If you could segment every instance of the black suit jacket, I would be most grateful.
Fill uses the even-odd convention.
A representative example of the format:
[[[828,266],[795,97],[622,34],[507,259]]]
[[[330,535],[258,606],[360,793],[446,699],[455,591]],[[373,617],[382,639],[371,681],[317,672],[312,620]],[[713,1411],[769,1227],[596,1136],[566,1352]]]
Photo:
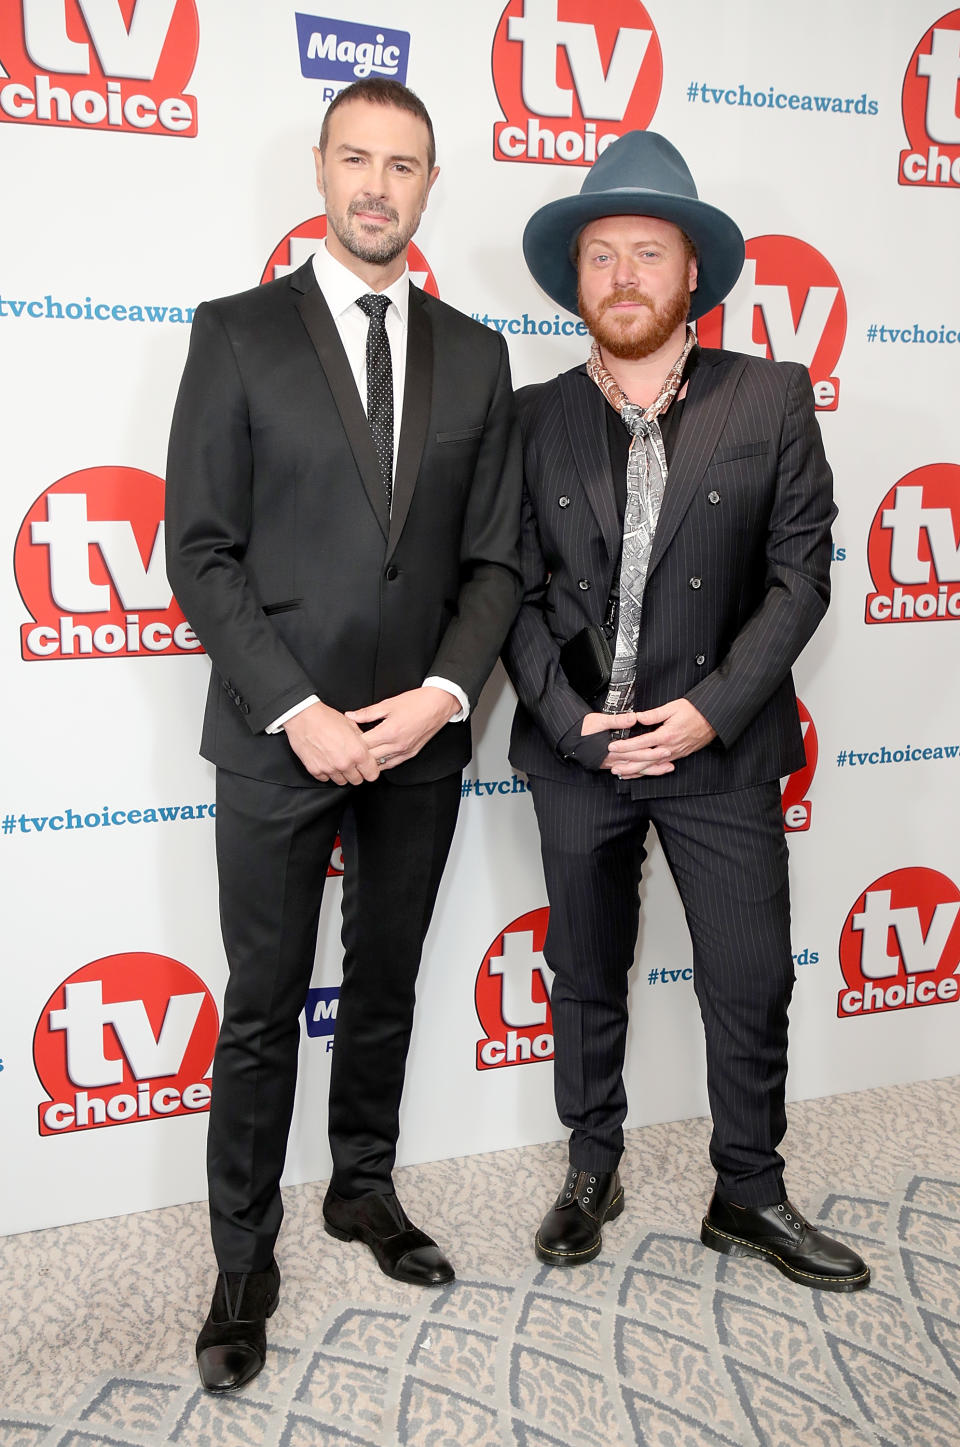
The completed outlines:
[[[650,561],[639,641],[636,707],[644,710],[686,696],[707,719],[719,737],[707,747],[677,762],[674,773],[632,782],[634,797],[725,791],[781,777],[803,764],[803,747],[790,668],[822,618],[829,599],[830,529],[835,510],[808,374],[803,367],[704,348],[689,384]],[[583,784],[605,780],[559,752],[562,739],[591,709],[572,689],[559,666],[560,646],[587,624],[602,622],[622,541],[605,425],[607,403],[582,366],[519,394],[525,477],[521,554],[526,591],[503,657],[520,699],[511,740],[511,762],[531,774]]]
[[[411,286],[404,400],[391,514],[365,413],[336,329],[309,261],[294,273],[256,289],[198,306],[173,422],[168,460],[166,514],[168,575],[178,600],[213,662],[200,752],[219,766],[253,777],[292,785],[313,783],[282,734],[266,735],[265,726],[312,692],[338,710],[357,708],[419,685],[431,674],[452,680],[475,703],[518,605],[520,465],[506,348],[501,337]],[[414,759],[384,775],[396,783],[432,780],[461,768],[471,756],[468,725],[445,726]]]

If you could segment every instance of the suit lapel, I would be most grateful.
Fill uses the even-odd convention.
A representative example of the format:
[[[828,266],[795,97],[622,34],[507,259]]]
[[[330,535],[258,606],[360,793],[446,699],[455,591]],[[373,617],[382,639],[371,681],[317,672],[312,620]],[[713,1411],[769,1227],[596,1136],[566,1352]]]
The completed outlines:
[[[386,496],[375,447],[362,403],[335,324],[313,274],[312,260],[308,262],[289,278],[297,295],[296,304],[302,320],[317,353],[355,459],[369,501],[385,538],[389,528],[389,516]]]
[[[432,326],[423,301],[423,294],[411,284],[409,296],[408,327],[403,407],[395,472],[392,506],[389,524],[387,556],[391,554],[401,535],[411,504],[426,440],[432,400],[433,362],[433,339]]]
[[[611,563],[617,559],[622,545],[622,526],[617,514],[616,497],[607,439],[605,411],[607,404],[601,393],[581,368],[561,375],[559,379],[570,449],[591,507],[596,517]]]
[[[702,352],[700,362],[691,376],[683,413],[669,471],[648,568],[648,577],[657,565],[677,530],[698,489],[703,474],[713,454],[730,409],[734,392],[745,365],[746,358],[728,354],[714,357]]]

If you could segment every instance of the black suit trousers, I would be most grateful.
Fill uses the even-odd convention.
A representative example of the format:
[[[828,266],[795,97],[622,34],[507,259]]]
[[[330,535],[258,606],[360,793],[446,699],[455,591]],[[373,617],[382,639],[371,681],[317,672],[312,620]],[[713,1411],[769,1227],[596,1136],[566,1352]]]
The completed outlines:
[[[459,773],[428,783],[398,785],[385,778],[357,787],[293,787],[256,780],[220,769],[217,775],[217,840],[221,925],[230,974],[214,1064],[207,1153],[212,1235],[219,1268],[242,1272],[267,1268],[283,1215],[279,1188],[296,1088],[300,1017],[313,970],[320,905],[331,851],[339,831],[343,850],[343,976],[332,1055],[329,1120],[334,1189],[344,1196],[391,1191],[400,1105],[421,952],[454,831],[460,798]]]
[[[622,1074],[626,1041],[628,974],[633,962],[639,922],[639,885],[649,824],[654,824],[681,898],[692,941],[694,985],[705,1030],[708,1092],[714,1127],[710,1147],[719,1193],[743,1205],[766,1205],[783,1198],[782,1160],[776,1149],[786,1129],[784,1101],[788,1006],[793,986],[787,858],[778,782],[723,793],[636,800],[610,777],[600,776],[579,786],[531,776],[530,783],[539,825],[550,914],[544,957],[555,975],[551,998],[555,1040],[555,1092],[559,1118],[571,1129],[570,1164],[595,1171],[614,1171],[624,1148],[622,1125],[627,1106]]]

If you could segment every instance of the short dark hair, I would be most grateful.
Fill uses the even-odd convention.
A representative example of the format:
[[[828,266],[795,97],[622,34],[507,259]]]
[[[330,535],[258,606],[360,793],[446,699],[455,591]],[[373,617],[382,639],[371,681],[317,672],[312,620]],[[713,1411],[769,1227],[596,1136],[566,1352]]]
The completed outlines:
[[[329,134],[330,118],[339,107],[350,101],[359,100],[384,106],[392,106],[412,114],[425,124],[428,136],[427,158],[429,171],[433,170],[436,157],[435,137],[431,119],[425,105],[415,93],[400,82],[385,77],[371,76],[352,83],[338,93],[330,103],[323,120],[319,141],[321,156],[325,155]]]

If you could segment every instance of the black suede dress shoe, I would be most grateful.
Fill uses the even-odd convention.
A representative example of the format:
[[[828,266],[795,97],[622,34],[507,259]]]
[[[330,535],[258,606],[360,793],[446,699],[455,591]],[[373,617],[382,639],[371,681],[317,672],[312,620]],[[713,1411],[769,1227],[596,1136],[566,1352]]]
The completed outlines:
[[[279,1301],[280,1272],[274,1260],[266,1271],[246,1273],[219,1272],[210,1311],[197,1339],[196,1350],[199,1375],[204,1388],[213,1392],[224,1392],[240,1388],[257,1375],[264,1365],[266,1354],[266,1319],[273,1314]]]
[[[811,1288],[839,1292],[851,1292],[866,1287],[870,1281],[870,1270],[854,1251],[829,1237],[808,1222],[788,1200],[762,1208],[741,1207],[722,1200],[714,1193],[701,1226],[701,1240],[704,1245],[724,1254],[757,1257],[767,1260],[793,1281]]]
[[[324,1226],[328,1234],[342,1241],[360,1240],[370,1247],[381,1270],[391,1278],[409,1284],[425,1286],[446,1285],[455,1279],[454,1269],[430,1236],[412,1224],[395,1194],[385,1195],[369,1193],[356,1198],[344,1198],[329,1188],[323,1203]]]
[[[552,1265],[578,1265],[592,1260],[601,1251],[602,1241],[601,1228],[605,1221],[614,1219],[621,1214],[624,1204],[624,1195],[617,1172],[607,1173],[582,1171],[572,1165],[554,1206],[543,1219],[535,1239],[535,1253],[540,1260]]]

